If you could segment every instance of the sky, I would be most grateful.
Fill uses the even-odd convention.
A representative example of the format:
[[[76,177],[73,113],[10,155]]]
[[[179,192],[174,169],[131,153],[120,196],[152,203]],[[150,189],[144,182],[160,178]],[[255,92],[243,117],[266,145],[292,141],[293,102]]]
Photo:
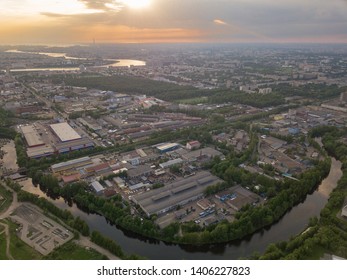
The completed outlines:
[[[94,42],[101,43],[161,43],[194,42],[221,43],[228,42],[257,43],[347,43],[347,0],[0,0],[0,44],[86,44]]]

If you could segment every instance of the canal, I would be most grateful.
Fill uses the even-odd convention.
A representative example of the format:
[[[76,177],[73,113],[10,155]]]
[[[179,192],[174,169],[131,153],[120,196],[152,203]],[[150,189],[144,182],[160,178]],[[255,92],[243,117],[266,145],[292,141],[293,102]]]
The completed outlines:
[[[37,194],[46,198],[54,203],[58,207],[70,210],[75,216],[79,216],[88,223],[91,230],[96,230],[120,244],[124,251],[129,254],[134,253],[150,259],[236,259],[246,257],[255,252],[263,253],[267,246],[271,243],[288,240],[291,236],[299,234],[307,227],[310,217],[318,216],[321,210],[327,202],[330,193],[336,186],[337,182],[342,175],[341,162],[332,158],[332,162],[330,172],[326,179],[324,179],[316,191],[306,197],[305,201],[288,211],[279,221],[268,228],[258,232],[247,238],[241,241],[212,245],[202,246],[198,247],[194,246],[168,244],[164,242],[146,239],[132,233],[122,230],[115,226],[108,223],[104,217],[94,214],[88,214],[80,210],[74,205],[71,207],[65,203],[63,199],[53,200],[45,195],[40,189],[33,186],[30,179],[26,181],[21,182],[24,186],[24,190]]]

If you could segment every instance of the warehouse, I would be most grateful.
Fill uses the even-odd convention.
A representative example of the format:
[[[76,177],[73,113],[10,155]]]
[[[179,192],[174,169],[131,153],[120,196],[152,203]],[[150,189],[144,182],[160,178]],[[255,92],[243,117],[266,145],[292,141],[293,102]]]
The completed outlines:
[[[37,159],[44,157],[50,156],[54,154],[54,150],[51,145],[42,145],[44,146],[40,146],[32,147],[28,148],[26,152],[27,152],[27,156],[30,158]]]
[[[35,147],[42,146],[45,144],[33,125],[29,125],[27,126],[22,126],[21,129],[27,143],[28,147]]]
[[[154,172],[149,165],[139,165],[134,168],[128,170],[127,173],[129,178],[132,179],[139,178],[143,176],[147,176],[153,173]]]
[[[205,148],[189,152],[182,155],[182,158],[187,161],[189,162],[193,162],[199,160],[209,160],[215,157],[216,156],[221,157],[219,158],[224,159],[224,155],[220,152],[212,148],[208,147]]]
[[[65,142],[73,140],[80,139],[81,137],[68,123],[64,122],[65,123],[59,123],[50,125],[50,126],[52,130],[59,139],[61,142]]]
[[[93,181],[90,186],[91,186],[94,191],[97,195],[101,195],[105,189],[98,181]]]
[[[180,145],[176,143],[167,143],[169,144],[164,144],[156,147],[159,151],[160,153],[164,153],[175,150],[176,149],[180,147]]]
[[[58,153],[66,153],[71,151],[82,150],[80,149],[90,148],[94,147],[94,143],[88,138],[86,137],[78,139],[74,140],[72,140],[67,142],[57,143],[55,146]]]
[[[80,158],[52,165],[51,168],[53,173],[58,173],[63,172],[67,170],[84,166],[92,164],[92,160],[88,156],[86,157]]]
[[[174,209],[178,206],[181,206],[203,197],[205,189],[208,187],[222,182],[223,181],[210,173],[210,172],[204,171],[192,176],[182,179],[158,189],[156,189],[133,196],[132,200],[139,205],[148,216],[155,214],[159,215]]]
[[[180,158],[175,159],[165,162],[158,165],[163,169],[168,168],[174,165],[182,164],[183,162],[184,161]]]

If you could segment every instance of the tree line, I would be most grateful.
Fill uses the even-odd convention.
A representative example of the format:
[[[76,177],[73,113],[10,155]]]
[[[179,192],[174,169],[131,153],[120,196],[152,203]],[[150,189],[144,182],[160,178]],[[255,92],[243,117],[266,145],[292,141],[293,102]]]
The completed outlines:
[[[303,234],[293,237],[288,241],[269,245],[264,254],[254,254],[251,258],[258,259],[318,259],[322,257],[324,253],[328,253],[337,255],[341,257],[347,258],[347,224],[346,220],[341,219],[339,215],[347,194],[347,155],[345,152],[346,144],[340,142],[341,137],[346,136],[346,130],[333,127],[321,126],[312,130],[311,134],[316,137],[323,137],[322,141],[329,154],[335,157],[342,162],[342,170],[343,174],[338,182],[336,187],[331,193],[327,203],[320,213],[320,217],[312,217],[308,225],[308,229]]]

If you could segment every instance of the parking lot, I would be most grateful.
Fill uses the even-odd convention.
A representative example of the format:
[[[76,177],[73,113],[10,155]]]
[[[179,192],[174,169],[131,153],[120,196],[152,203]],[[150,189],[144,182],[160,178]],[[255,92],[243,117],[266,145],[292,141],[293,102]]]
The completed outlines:
[[[45,255],[49,254],[52,250],[61,245],[65,243],[73,238],[73,233],[68,230],[61,225],[51,219],[47,217],[37,208],[29,203],[25,203],[16,209],[11,216],[11,219],[15,222],[20,225],[18,232],[19,237],[26,243],[42,254]]]

